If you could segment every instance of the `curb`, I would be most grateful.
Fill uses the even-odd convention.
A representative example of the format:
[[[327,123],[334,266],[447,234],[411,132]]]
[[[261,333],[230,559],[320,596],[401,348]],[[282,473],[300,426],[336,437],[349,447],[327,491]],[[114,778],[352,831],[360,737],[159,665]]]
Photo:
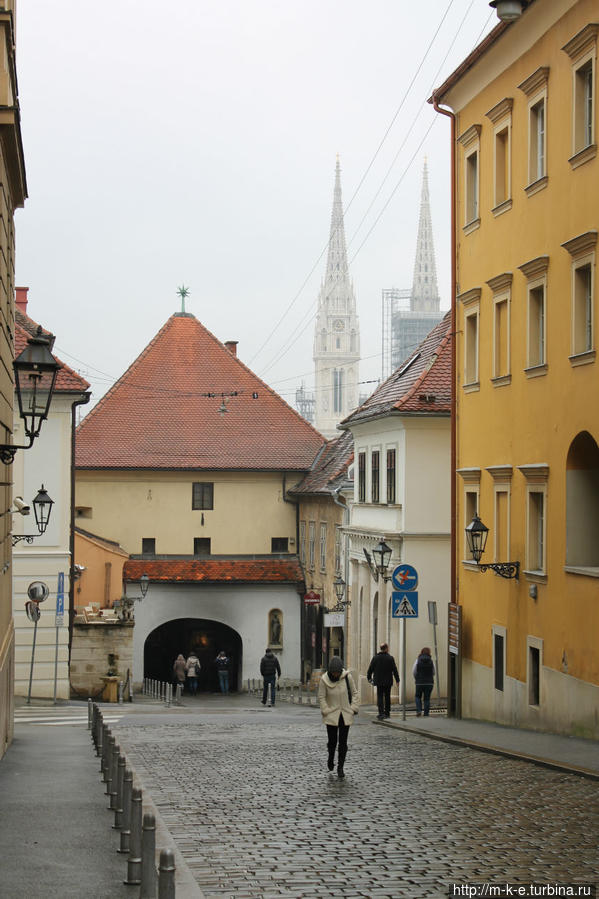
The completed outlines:
[[[599,781],[599,772],[578,766],[559,762],[525,753],[498,747],[468,739],[436,733],[411,726],[406,726],[396,722],[375,720],[371,722],[376,725],[404,731],[448,743],[467,747],[484,752],[531,763],[542,767]]]

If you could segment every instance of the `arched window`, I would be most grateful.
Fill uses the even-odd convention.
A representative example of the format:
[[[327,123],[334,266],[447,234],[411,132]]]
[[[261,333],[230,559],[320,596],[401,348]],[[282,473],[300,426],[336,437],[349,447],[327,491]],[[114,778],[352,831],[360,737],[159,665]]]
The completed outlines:
[[[595,440],[587,431],[582,431],[572,442],[568,452],[566,470],[566,564],[570,566],[585,567],[599,567],[599,448]]]

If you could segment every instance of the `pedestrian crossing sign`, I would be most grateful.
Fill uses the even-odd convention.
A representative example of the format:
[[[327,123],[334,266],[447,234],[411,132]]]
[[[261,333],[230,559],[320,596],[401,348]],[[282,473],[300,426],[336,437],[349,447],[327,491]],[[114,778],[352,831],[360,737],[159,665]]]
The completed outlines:
[[[392,617],[397,618],[418,618],[418,591],[392,591]]]

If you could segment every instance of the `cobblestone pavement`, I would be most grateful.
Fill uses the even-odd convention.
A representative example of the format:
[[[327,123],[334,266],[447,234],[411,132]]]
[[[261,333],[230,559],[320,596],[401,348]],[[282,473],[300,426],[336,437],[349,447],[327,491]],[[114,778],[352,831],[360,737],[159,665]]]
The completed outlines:
[[[113,729],[145,788],[149,791],[207,899],[269,899],[273,897],[393,897],[442,897],[451,883],[480,882],[558,883],[598,881],[597,842],[599,811],[597,784],[583,778],[373,725],[360,717],[351,731],[345,781],[326,771],[326,733],[317,710],[289,706],[268,710],[182,716],[176,723],[132,724],[130,718]]]

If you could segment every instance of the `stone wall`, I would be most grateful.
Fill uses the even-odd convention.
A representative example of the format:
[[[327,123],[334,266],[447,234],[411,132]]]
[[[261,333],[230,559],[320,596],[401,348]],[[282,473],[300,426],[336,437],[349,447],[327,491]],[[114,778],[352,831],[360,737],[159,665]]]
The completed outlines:
[[[133,664],[133,642],[134,622],[110,622],[101,620],[86,623],[74,622],[70,669],[71,693],[73,698],[100,698],[104,685],[102,678],[108,675],[110,666],[109,661],[110,653],[115,656],[113,673],[124,683],[127,679],[128,670],[132,672]]]

